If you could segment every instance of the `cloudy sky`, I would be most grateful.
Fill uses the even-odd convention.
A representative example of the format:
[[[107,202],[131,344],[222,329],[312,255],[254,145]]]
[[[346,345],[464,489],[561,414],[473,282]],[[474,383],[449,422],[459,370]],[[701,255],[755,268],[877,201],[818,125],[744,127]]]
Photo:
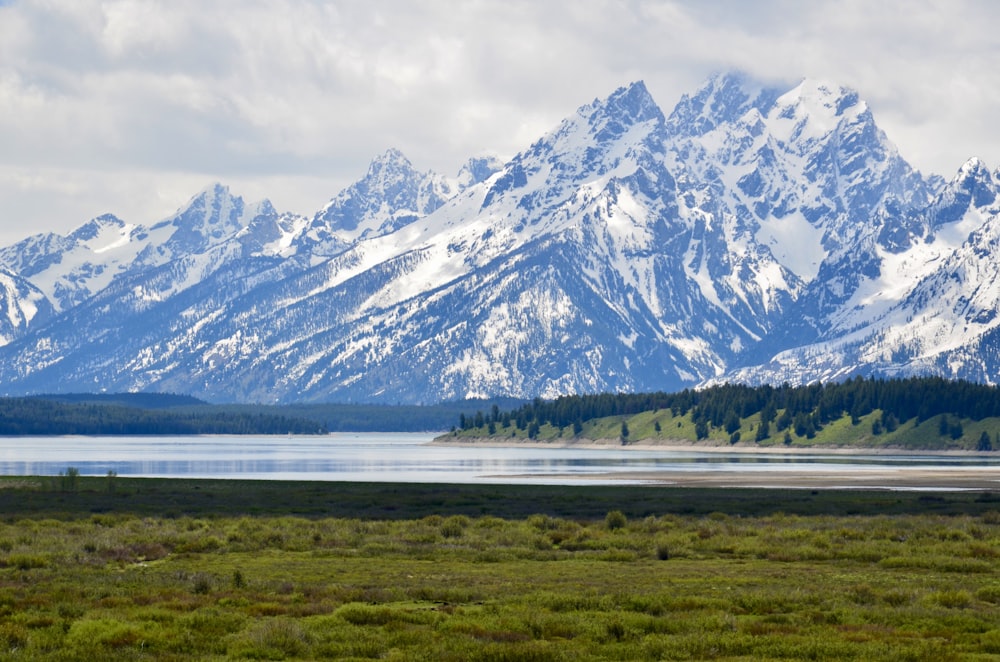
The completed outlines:
[[[767,80],[793,84],[806,75],[853,87],[869,102],[880,125],[917,169],[949,176],[970,156],[980,156],[992,167],[1000,166],[1000,4],[991,0],[649,0],[422,0],[418,2],[277,0],[0,0],[0,244],[43,231],[67,232],[94,216],[110,211],[131,222],[150,223],[169,215],[210,182],[220,181],[247,199],[270,198],[279,209],[308,214],[364,173],[370,160],[391,146],[401,149],[417,167],[453,175],[469,156],[488,152],[511,157],[579,106],[630,81],[642,79],[666,113],[713,72],[737,68]]]

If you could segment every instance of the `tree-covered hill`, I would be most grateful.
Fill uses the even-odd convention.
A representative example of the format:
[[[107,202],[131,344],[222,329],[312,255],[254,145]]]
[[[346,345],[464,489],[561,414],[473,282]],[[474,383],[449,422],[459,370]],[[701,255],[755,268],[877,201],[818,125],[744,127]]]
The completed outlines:
[[[616,439],[624,444],[656,440],[716,443],[801,446],[825,445],[878,447],[885,446],[928,449],[957,448],[987,451],[1000,446],[1000,391],[996,387],[962,381],[951,381],[935,377],[900,379],[858,379],[843,382],[797,386],[750,386],[730,384],[673,393],[612,394],[566,396],[551,400],[538,399],[507,412],[496,408],[470,416],[460,416],[452,436],[469,438],[498,437],[535,440]]]

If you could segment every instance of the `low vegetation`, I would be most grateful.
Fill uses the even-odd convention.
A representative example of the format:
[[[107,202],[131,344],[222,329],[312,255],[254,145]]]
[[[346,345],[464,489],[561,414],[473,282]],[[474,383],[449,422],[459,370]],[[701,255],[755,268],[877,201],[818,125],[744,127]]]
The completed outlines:
[[[484,437],[533,441],[616,440],[623,444],[666,441],[750,446],[900,448],[918,450],[961,449],[987,452],[1000,448],[1000,391],[996,387],[937,378],[917,378],[888,380],[859,378],[845,382],[794,387],[724,385],[696,391],[688,389],[679,393],[613,394],[566,396],[551,400],[537,399],[509,412],[495,408],[469,416],[461,415],[450,436],[470,440]]]
[[[652,487],[420,486],[115,479],[79,477],[72,486],[41,478],[0,478],[0,660],[95,660],[311,659],[556,660],[849,659],[859,660],[990,659],[1000,653],[1000,498],[990,494],[855,493],[751,490],[682,490]]]

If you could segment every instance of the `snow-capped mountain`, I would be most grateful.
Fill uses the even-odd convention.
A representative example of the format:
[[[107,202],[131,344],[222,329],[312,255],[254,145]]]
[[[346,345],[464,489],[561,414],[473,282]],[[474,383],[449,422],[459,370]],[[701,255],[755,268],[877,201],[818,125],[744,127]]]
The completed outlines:
[[[112,216],[100,216],[69,235],[37,235],[0,251],[0,295],[7,294],[10,328],[0,327],[0,382],[8,393],[105,389],[178,391],[217,401],[352,401],[427,402],[472,396],[555,396],[561,393],[679,388],[718,379],[805,381],[861,373],[923,371],[994,381],[999,370],[995,316],[1000,290],[995,284],[999,175],[972,159],[950,183],[914,172],[876,124],[871,111],[855,91],[811,79],[789,87],[762,85],[736,73],[715,76],[665,115],[640,81],[585,105],[505,164],[490,156],[471,159],[454,178],[419,171],[396,149],[372,161],[366,174],[310,217],[278,212],[268,201],[249,204],[217,184],[200,193],[173,217],[149,226],[128,224]]]
[[[997,259],[1000,242],[1000,175],[975,158],[969,160],[926,208],[907,218],[905,241],[887,241],[877,247],[870,271],[862,276],[850,299],[827,319],[827,329],[812,343],[781,351],[763,365],[739,369],[732,376],[743,381],[754,381],[836,379],[855,374],[905,375],[910,374],[932,374],[996,384],[1000,375],[1000,271]]]
[[[330,201],[313,219],[313,226],[335,234],[342,240],[352,241],[393,232],[436,210],[462,190],[487,178],[503,166],[498,160],[486,157],[472,160],[464,167],[457,178],[452,179],[430,172],[417,172],[409,161],[399,150],[391,149],[372,162],[365,177],[343,191]]]
[[[808,79],[786,92],[754,86],[738,75],[728,74],[711,79],[693,98],[684,98],[669,120],[675,136],[672,170],[700,183],[709,193],[699,207],[712,211],[715,219],[728,226],[730,260],[741,261],[737,282],[771,283],[772,266],[758,257],[762,249],[787,271],[775,283],[775,294],[787,289],[798,303],[792,327],[787,326],[788,316],[770,316],[771,322],[782,320],[781,329],[769,328],[765,332],[786,342],[809,333],[856,288],[857,267],[871,260],[880,235],[902,237],[896,227],[908,210],[928,204],[937,181],[927,182],[906,163],[876,125],[868,107],[852,90]],[[893,213],[882,213],[886,205],[893,207]],[[706,281],[719,281],[713,273]]]
[[[247,206],[240,197],[232,197],[227,187],[216,184],[195,195],[179,213],[149,227],[128,223],[110,214],[93,219],[65,237],[51,233],[32,236],[14,245],[0,249],[0,265],[28,280],[44,293],[56,310],[64,311],[80,304],[107,287],[117,278],[165,264],[173,260],[204,253],[244,229],[253,217],[275,213],[267,201]]]

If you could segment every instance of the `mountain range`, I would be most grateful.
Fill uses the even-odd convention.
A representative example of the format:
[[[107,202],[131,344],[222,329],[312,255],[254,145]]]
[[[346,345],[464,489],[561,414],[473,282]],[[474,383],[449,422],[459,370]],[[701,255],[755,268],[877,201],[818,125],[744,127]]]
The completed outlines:
[[[713,382],[802,383],[861,375],[935,375],[993,383],[1000,374],[1000,257],[1000,174],[973,157],[949,180],[914,171],[877,125],[870,109],[854,90],[809,78],[789,88],[761,84],[738,72],[715,75],[665,114],[640,81],[586,104],[506,163],[495,157],[473,157],[454,178],[420,170],[393,148],[373,160],[366,174],[310,217],[280,212],[267,200],[250,204],[218,184],[207,187],[170,218],[146,226],[100,215],[68,235],[40,234],[0,249],[0,390],[9,395],[45,392],[150,391],[182,393],[215,402],[357,402],[426,403],[471,397],[550,397],[570,393],[671,390]]]

